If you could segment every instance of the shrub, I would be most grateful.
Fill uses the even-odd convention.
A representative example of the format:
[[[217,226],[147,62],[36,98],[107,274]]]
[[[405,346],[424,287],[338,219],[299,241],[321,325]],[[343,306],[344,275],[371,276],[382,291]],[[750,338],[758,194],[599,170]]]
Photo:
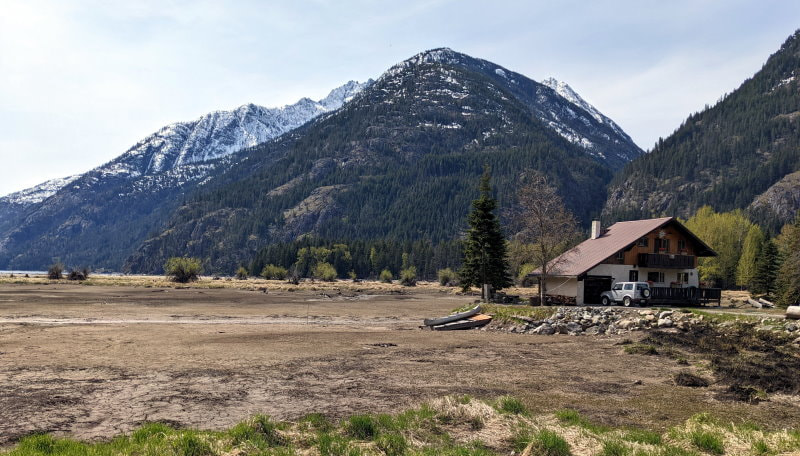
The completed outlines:
[[[241,266],[237,269],[237,270],[235,274],[236,278],[240,280],[244,280],[248,278],[249,274],[248,271],[245,267]]]
[[[334,266],[329,263],[323,262],[319,262],[314,268],[313,273],[313,277],[320,280],[327,281],[334,281],[337,277],[337,272]]]
[[[355,415],[350,417],[346,424],[346,428],[347,434],[355,438],[363,440],[372,440],[377,435],[378,431],[377,424],[372,416],[368,415]]]
[[[71,269],[67,276],[68,280],[80,281],[88,279],[90,272],[88,268],[85,267],[80,269],[75,268]]]
[[[439,284],[443,286],[455,286],[457,281],[456,275],[453,270],[449,268],[440,269],[437,273]]]
[[[724,446],[722,438],[717,434],[705,431],[697,430],[690,433],[689,436],[692,444],[699,449],[713,454],[720,455],[724,454]]]
[[[400,281],[402,285],[407,286],[415,286],[416,282],[417,274],[415,265],[410,267],[403,269],[400,274]]]
[[[387,283],[391,283],[393,279],[393,275],[389,269],[384,269],[380,274],[378,279],[382,282]]]
[[[261,276],[267,279],[278,280],[285,280],[288,276],[288,272],[286,268],[278,266],[272,264],[268,264],[263,268],[261,272]]]
[[[653,345],[643,344],[633,344],[625,347],[624,352],[628,354],[654,355],[658,355],[659,353],[657,349]]]
[[[537,269],[536,266],[530,263],[526,263],[521,265],[517,277],[517,285],[524,287],[529,287],[538,282],[534,279],[530,278],[527,276]]]
[[[54,280],[58,280],[63,278],[64,264],[57,262],[53,264],[48,268],[48,278]]]
[[[158,422],[143,424],[141,427],[132,433],[131,438],[136,444],[142,444],[150,440],[161,440],[174,430],[169,425]]]
[[[186,283],[197,280],[202,269],[200,260],[196,258],[182,257],[171,257],[166,263],[164,267],[166,276],[170,277],[173,281],[181,283]]]

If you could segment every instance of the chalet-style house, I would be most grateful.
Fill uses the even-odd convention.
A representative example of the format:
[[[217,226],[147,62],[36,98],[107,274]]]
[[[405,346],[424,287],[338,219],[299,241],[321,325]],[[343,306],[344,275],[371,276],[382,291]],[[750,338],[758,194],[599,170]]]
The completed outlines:
[[[555,259],[548,274],[546,289],[547,295],[574,298],[576,304],[599,303],[601,293],[610,289],[615,282],[648,281],[653,288],[699,288],[697,257],[717,256],[713,250],[673,217],[619,222],[602,231],[599,221],[594,221],[590,238]]]

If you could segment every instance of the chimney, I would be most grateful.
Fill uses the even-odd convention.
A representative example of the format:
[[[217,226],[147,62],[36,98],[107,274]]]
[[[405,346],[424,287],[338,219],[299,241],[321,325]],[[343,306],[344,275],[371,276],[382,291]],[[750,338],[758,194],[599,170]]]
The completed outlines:
[[[591,235],[591,239],[596,239],[600,237],[601,233],[601,222],[598,220],[594,220],[593,222],[592,220]]]

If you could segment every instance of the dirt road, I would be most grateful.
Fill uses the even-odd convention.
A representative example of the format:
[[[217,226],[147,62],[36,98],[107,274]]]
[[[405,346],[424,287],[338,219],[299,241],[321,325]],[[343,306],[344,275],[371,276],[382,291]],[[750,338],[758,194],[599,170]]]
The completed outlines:
[[[623,354],[618,337],[530,336],[487,331],[445,332],[420,331],[421,318],[445,314],[473,298],[426,291],[379,295],[358,292],[268,291],[133,288],[54,285],[1,285],[0,290],[0,445],[7,445],[23,435],[42,430],[88,439],[103,439],[130,430],[145,421],[165,421],[181,426],[210,429],[227,427],[258,412],[289,420],[316,411],[335,417],[359,412],[392,412],[424,400],[449,394],[468,394],[488,398],[511,393],[524,400],[535,412],[574,407],[594,420],[610,424],[662,427],[679,422],[697,412],[708,411],[735,421],[747,420],[776,425],[787,420],[800,421],[800,409],[790,400],[774,400],[755,405],[717,400],[720,387],[690,388],[673,386],[672,375],[686,368],[667,358]]]

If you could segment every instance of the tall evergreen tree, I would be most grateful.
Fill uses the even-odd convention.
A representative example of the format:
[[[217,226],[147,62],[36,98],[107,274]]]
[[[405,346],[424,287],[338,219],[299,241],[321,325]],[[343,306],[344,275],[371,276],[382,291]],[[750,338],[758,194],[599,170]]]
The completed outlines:
[[[737,267],[736,274],[736,284],[743,287],[751,288],[753,281],[756,276],[756,263],[760,252],[766,239],[764,234],[760,227],[756,225],[752,225],[749,230],[743,244],[742,251]]]
[[[782,237],[782,246],[783,260],[778,271],[776,282],[777,294],[778,298],[777,301],[778,305],[785,307],[795,305],[800,305],[800,213],[798,213],[793,224],[789,225],[783,230]]]
[[[480,197],[472,202],[473,209],[468,218],[469,229],[464,244],[464,261],[459,274],[464,288],[489,284],[495,289],[501,289],[511,285],[512,281],[508,272],[509,268],[506,249],[506,242],[503,236],[499,221],[493,212],[496,208],[498,202],[491,196],[490,173],[487,165],[480,182]]]
[[[756,265],[756,275],[753,281],[752,291],[756,293],[762,293],[768,296],[772,295],[775,291],[775,282],[779,264],[778,251],[774,242],[771,238],[765,244],[759,255]]]

